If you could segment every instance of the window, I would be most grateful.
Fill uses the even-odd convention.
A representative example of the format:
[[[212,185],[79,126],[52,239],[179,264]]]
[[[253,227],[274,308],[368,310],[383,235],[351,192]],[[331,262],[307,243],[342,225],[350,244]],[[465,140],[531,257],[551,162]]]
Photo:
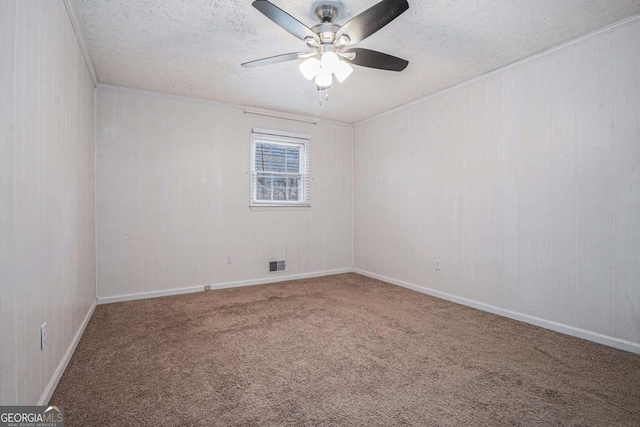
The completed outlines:
[[[251,192],[252,196],[251,205],[256,206],[308,206],[310,201],[309,156],[309,136],[278,131],[273,131],[261,129],[252,129],[251,169],[252,167]]]

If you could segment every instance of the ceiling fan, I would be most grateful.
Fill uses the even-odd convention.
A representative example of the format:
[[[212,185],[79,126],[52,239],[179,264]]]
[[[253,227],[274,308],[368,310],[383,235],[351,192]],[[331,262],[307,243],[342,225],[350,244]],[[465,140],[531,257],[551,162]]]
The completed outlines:
[[[333,75],[341,83],[352,73],[353,69],[350,64],[372,68],[399,72],[407,67],[408,61],[394,56],[373,50],[353,46],[370,36],[391,22],[409,8],[407,0],[383,0],[353,18],[341,26],[333,22],[338,15],[337,6],[330,4],[319,5],[315,10],[315,16],[319,19],[320,23],[310,28],[267,0],[256,0],[251,4],[267,17],[287,31],[305,42],[311,51],[284,54],[242,63],[242,67],[253,67],[273,64],[292,60],[305,59],[298,67],[305,78],[314,81],[320,94],[320,103],[323,97],[328,100],[328,90],[333,82]]]

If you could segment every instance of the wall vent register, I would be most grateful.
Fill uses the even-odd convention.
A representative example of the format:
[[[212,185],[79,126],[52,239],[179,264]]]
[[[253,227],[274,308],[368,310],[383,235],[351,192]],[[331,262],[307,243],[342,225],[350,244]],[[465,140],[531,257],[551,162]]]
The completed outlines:
[[[279,261],[273,261],[269,262],[269,272],[278,272],[285,271],[286,269],[286,262],[283,260]]]

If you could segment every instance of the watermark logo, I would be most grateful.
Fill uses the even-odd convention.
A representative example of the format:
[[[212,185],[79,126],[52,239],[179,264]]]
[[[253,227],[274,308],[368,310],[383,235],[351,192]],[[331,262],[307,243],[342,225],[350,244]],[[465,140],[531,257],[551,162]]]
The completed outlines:
[[[0,427],[64,427],[64,408],[61,406],[0,406]]]

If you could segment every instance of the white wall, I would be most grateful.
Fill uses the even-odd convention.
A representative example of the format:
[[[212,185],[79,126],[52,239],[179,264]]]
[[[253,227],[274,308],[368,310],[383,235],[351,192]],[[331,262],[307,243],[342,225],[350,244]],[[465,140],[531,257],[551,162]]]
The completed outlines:
[[[203,101],[99,86],[97,109],[97,214],[98,295],[102,302],[115,301],[122,295],[153,293],[186,288],[202,291],[202,285],[279,278],[284,274],[267,274],[268,260],[287,258],[289,276],[352,268],[352,130],[350,126],[322,123],[317,125],[246,114],[240,109]],[[250,134],[252,126],[311,134],[311,209],[299,211],[249,211]],[[232,257],[232,264],[225,264],[227,254]]]
[[[547,326],[639,352],[640,346],[640,207],[640,22],[632,23],[599,34],[405,108],[357,125],[354,131],[355,267],[360,271],[412,286],[483,308],[531,321]],[[434,259],[441,259],[442,270],[434,270]]]
[[[0,5],[0,282],[1,287],[0,346],[0,404],[35,404],[48,399],[69,355],[95,300],[94,215],[94,156],[93,107],[94,89],[63,2],[46,0],[34,1],[1,0]],[[44,350],[39,349],[39,324],[47,321],[48,341]]]

